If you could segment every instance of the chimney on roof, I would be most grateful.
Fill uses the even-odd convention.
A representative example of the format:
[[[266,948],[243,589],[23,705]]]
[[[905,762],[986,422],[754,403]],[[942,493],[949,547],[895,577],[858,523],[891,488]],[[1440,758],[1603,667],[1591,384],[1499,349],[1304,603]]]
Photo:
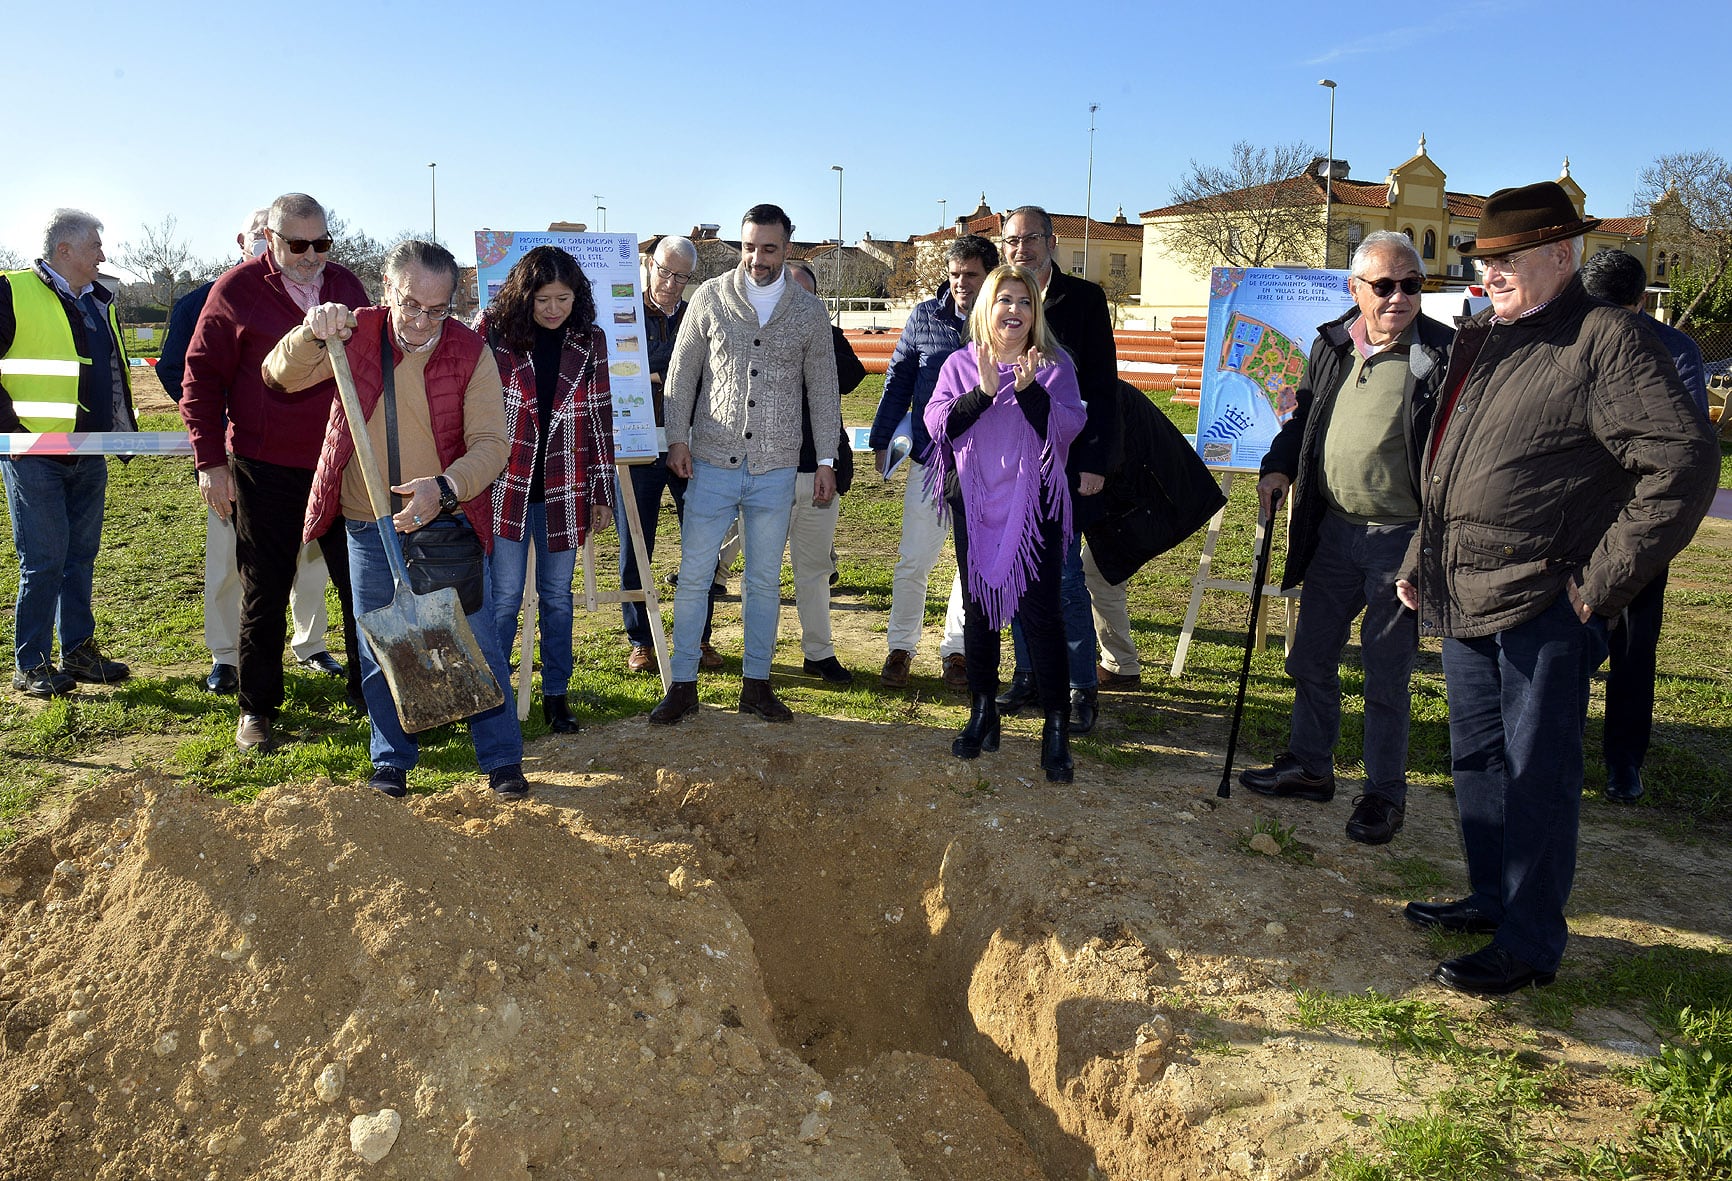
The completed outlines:
[[[1321,156],[1313,158],[1307,169],[1307,173],[1321,179],[1345,180],[1349,178],[1349,162],[1343,159],[1332,159]]]

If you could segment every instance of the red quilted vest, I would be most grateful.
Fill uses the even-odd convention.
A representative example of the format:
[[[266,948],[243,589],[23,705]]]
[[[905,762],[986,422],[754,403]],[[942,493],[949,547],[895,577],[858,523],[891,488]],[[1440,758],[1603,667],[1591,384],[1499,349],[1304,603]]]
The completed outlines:
[[[443,468],[465,454],[464,394],[478,361],[487,351],[485,340],[468,327],[451,318],[446,323],[425,371],[427,397],[436,450]],[[315,473],[304,525],[304,541],[322,537],[339,512],[343,474],[354,453],[354,443],[340,398],[334,399]],[[357,308],[358,327],[345,348],[364,416],[371,416],[382,395],[380,356],[381,327],[390,313],[386,307]],[[490,488],[462,504],[464,512],[490,554],[492,547]],[[392,366],[403,356],[392,341]],[[385,472],[385,456],[379,455],[380,472]]]

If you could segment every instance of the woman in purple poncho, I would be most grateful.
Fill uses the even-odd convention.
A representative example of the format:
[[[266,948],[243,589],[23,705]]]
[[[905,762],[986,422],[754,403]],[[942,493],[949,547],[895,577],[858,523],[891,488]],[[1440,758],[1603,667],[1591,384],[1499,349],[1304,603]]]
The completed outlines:
[[[1025,268],[1006,264],[990,273],[969,317],[970,343],[947,358],[923,419],[936,444],[926,477],[943,490],[945,506],[953,518],[957,561],[963,572],[965,620],[964,650],[971,701],[970,719],[951,747],[964,760],[998,748],[1000,727],[995,699],[999,686],[1000,630],[1020,612],[1031,650],[1036,688],[1045,715],[1040,762],[1050,781],[1071,782],[1074,770],[1068,746],[1070,714],[1066,650],[1060,604],[1061,565],[1071,534],[1071,509],[1065,469],[1070,445],[1086,421],[1072,361],[1055,342],[1045,322],[1035,276]]]

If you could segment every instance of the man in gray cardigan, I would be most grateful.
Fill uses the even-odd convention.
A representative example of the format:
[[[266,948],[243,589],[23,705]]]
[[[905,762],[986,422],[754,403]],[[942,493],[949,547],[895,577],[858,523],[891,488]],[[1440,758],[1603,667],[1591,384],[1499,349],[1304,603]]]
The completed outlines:
[[[823,302],[786,278],[784,266],[793,226],[776,205],[759,204],[743,216],[740,267],[705,283],[692,299],[677,340],[664,391],[668,469],[690,481],[686,495],[670,689],[648,717],[653,724],[671,725],[698,712],[696,683],[706,597],[724,537],[738,515],[746,568],[742,579],[744,628],[743,684],[737,711],[783,723],[794,715],[773,693],[768,680],[778,624],[780,575],[794,493],[805,405],[809,402],[815,439],[838,439],[841,425],[832,336]],[[813,501],[824,506],[835,496],[834,455],[819,454]]]

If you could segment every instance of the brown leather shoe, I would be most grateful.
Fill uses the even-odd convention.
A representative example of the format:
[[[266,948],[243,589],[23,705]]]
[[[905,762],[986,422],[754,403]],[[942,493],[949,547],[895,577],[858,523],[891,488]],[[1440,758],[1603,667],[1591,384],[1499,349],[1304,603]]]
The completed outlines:
[[[654,673],[659,671],[653,649],[647,646],[633,645],[626,663],[628,671],[634,673]]]
[[[968,686],[966,659],[962,653],[953,653],[943,658],[942,676],[945,684],[951,688],[967,690]]]
[[[911,668],[912,653],[902,649],[895,649],[890,651],[881,671],[880,677],[881,683],[884,687],[897,689],[904,688],[909,684]]]
[[[767,679],[743,678],[740,698],[737,710],[741,713],[751,714],[770,722],[791,722],[794,716],[793,712],[776,697]]]
[[[714,670],[723,667],[724,662],[723,658],[710,643],[702,643],[700,647],[699,668],[709,670]]]
[[[699,709],[696,681],[675,681],[669,687],[663,698],[648,716],[649,723],[659,725],[673,725],[688,717],[696,715]]]
[[[1108,690],[1126,690],[1140,688],[1142,681],[1141,673],[1131,674],[1122,674],[1109,670],[1102,665],[1097,665],[1097,680],[1099,689]]]

